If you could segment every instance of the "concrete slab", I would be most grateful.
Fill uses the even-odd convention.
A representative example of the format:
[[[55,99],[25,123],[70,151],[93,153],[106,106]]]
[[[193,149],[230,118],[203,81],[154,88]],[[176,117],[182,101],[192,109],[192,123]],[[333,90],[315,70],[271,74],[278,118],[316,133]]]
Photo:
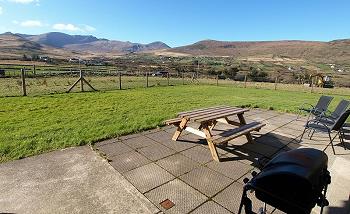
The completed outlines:
[[[3,213],[111,213],[157,213],[159,210],[140,193],[104,160],[87,146],[83,146],[49,153],[16,161],[6,163],[0,165],[0,212]]]
[[[157,142],[151,139],[144,136],[136,136],[138,137],[131,138],[124,140],[122,140],[123,143],[134,149],[138,149],[143,148],[149,146],[156,145],[157,143]]]
[[[169,181],[175,178],[175,177],[170,174],[160,167],[153,163],[150,163],[150,164],[137,168],[126,173],[124,175],[127,179],[129,181],[141,192],[144,193]]]
[[[188,158],[181,154],[176,154],[160,160],[155,163],[160,166],[172,174],[176,176],[179,176],[186,173],[190,171],[196,167],[200,164]]]
[[[199,192],[183,182],[178,179],[169,182],[145,194],[147,198],[153,202],[160,209],[166,213],[188,213],[209,199]],[[174,206],[171,208],[166,210],[159,204],[167,199],[174,203]]]
[[[158,143],[153,145],[139,149],[137,151],[145,156],[149,159],[153,161],[156,161],[165,157],[172,155],[176,153],[176,151],[169,148],[161,144]]]
[[[119,141],[110,143],[106,144],[101,145],[103,146],[94,147],[96,148],[101,152],[105,154],[106,154],[107,157],[110,158],[114,156],[129,152],[133,150],[132,148],[126,145]]]
[[[180,153],[187,157],[195,161],[204,164],[202,163],[206,163],[212,161],[212,157],[210,153],[209,149],[205,148],[201,146],[196,146],[182,152]]]
[[[231,214],[231,212],[226,209],[213,201],[208,201],[192,212],[192,214],[201,214],[205,213],[212,214]]]
[[[245,174],[253,168],[253,167],[244,163],[242,163],[238,161],[230,161],[220,162],[212,161],[206,165],[207,167],[228,177],[234,180],[236,180]]]
[[[230,211],[234,213],[238,213],[240,201],[241,199],[243,189],[243,185],[239,183],[236,182],[230,185],[230,186],[213,198],[214,201],[224,207]],[[253,211],[257,212],[258,209],[263,206],[263,203],[257,200],[253,200]],[[255,199],[254,193],[249,193],[248,197],[251,199]]]
[[[134,151],[130,151],[132,152],[125,153],[117,156],[112,157],[110,162],[111,166],[117,170],[119,172],[123,174],[124,173],[131,170],[142,166],[147,164],[151,162],[151,161],[142,155]]]
[[[329,187],[327,197],[331,205],[325,208],[325,213],[329,213],[346,214],[350,213],[350,160],[340,157],[336,157],[329,169],[332,177],[332,182]]]
[[[180,177],[181,180],[203,193],[207,196],[210,197],[214,196],[217,193],[222,190],[226,187],[231,183],[233,182],[233,180],[223,176],[221,174],[202,166],[202,167],[197,168],[186,174]]]

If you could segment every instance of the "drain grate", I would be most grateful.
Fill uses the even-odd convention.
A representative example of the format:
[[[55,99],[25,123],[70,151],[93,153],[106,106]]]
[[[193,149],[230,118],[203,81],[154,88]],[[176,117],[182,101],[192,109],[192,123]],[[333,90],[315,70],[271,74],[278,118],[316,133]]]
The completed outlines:
[[[160,204],[163,208],[167,210],[171,208],[175,205],[171,200],[167,199],[160,203]]]

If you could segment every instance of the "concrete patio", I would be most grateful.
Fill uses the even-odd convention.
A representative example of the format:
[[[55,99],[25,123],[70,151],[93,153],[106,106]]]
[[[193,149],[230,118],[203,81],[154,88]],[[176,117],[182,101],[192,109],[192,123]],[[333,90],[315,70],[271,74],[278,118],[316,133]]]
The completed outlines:
[[[320,134],[316,134],[311,141],[306,136],[299,144],[299,139],[305,123],[305,118],[296,119],[296,115],[256,109],[252,110],[244,114],[248,121],[260,121],[267,124],[260,132],[254,132],[253,136],[256,143],[248,144],[245,137],[237,138],[224,147],[218,149],[222,162],[213,161],[205,140],[193,134],[183,133],[179,141],[175,142],[171,140],[175,127],[170,126],[96,143],[94,148],[108,159],[111,166],[120,173],[157,207],[165,213],[237,213],[243,186],[243,179],[251,176],[251,171],[259,171],[257,160],[262,157],[272,158],[279,153],[298,148],[309,147],[325,151],[329,158],[329,168],[332,178],[332,183],[329,187],[327,197],[330,202],[330,206],[326,208],[325,213],[350,213],[349,195],[350,191],[350,150],[345,150],[339,145],[339,139],[335,141],[336,156],[332,151],[327,136]],[[253,203],[256,212],[263,204],[256,199]],[[213,131],[220,132],[225,125],[218,124]],[[167,199],[171,208],[166,209],[162,205]],[[269,207],[268,207],[269,213],[282,213]],[[349,139],[345,145],[350,149]]]
[[[175,129],[170,126],[100,142],[94,145],[94,151],[88,146],[69,148],[23,159],[0,164],[0,213],[162,213],[207,213],[211,214],[220,213],[237,213],[243,186],[243,179],[251,176],[251,171],[259,171],[257,159],[263,157],[272,158],[278,153],[302,147],[310,147],[326,151],[329,158],[329,169],[333,178],[327,194],[330,204],[325,213],[350,213],[349,193],[350,189],[350,150],[344,150],[339,144],[339,140],[335,142],[336,156],[332,151],[326,136],[318,134],[310,141],[306,136],[300,144],[299,137],[302,132],[305,118],[296,121],[296,115],[280,113],[256,109],[252,109],[244,115],[248,121],[261,121],[267,124],[260,132],[253,132],[254,143],[248,143],[245,137],[236,138],[226,146],[218,149],[222,162],[213,161],[205,140],[192,134],[184,133],[177,142],[170,140]],[[261,207],[263,203],[253,199],[254,212]],[[214,132],[220,132],[225,129],[225,125],[218,125],[214,128]],[[350,149],[350,126],[346,146]],[[269,207],[268,207],[269,213],[282,213]]]

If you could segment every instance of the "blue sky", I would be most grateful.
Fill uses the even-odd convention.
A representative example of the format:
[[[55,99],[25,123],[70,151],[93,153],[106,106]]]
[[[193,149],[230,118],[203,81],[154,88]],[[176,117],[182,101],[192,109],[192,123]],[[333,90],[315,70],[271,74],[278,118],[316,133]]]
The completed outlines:
[[[156,41],[162,41],[173,47],[190,44],[205,39],[236,41],[284,40],[289,39],[326,41],[345,38],[350,38],[350,1],[342,0],[292,0],[286,1],[278,0],[178,0],[55,0],[0,0],[0,33],[9,31],[19,33],[36,34],[57,31],[73,34],[89,34],[102,38],[145,43]]]

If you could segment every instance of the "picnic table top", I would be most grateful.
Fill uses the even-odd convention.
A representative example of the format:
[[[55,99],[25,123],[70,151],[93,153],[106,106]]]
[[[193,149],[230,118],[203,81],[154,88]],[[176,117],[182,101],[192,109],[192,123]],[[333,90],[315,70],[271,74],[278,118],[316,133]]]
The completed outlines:
[[[208,108],[198,109],[190,111],[182,112],[178,113],[178,117],[180,118],[184,118],[195,121],[201,123],[218,119],[228,117],[233,115],[242,114],[247,111],[249,111],[249,109],[227,106],[215,106],[217,107],[212,107]]]

